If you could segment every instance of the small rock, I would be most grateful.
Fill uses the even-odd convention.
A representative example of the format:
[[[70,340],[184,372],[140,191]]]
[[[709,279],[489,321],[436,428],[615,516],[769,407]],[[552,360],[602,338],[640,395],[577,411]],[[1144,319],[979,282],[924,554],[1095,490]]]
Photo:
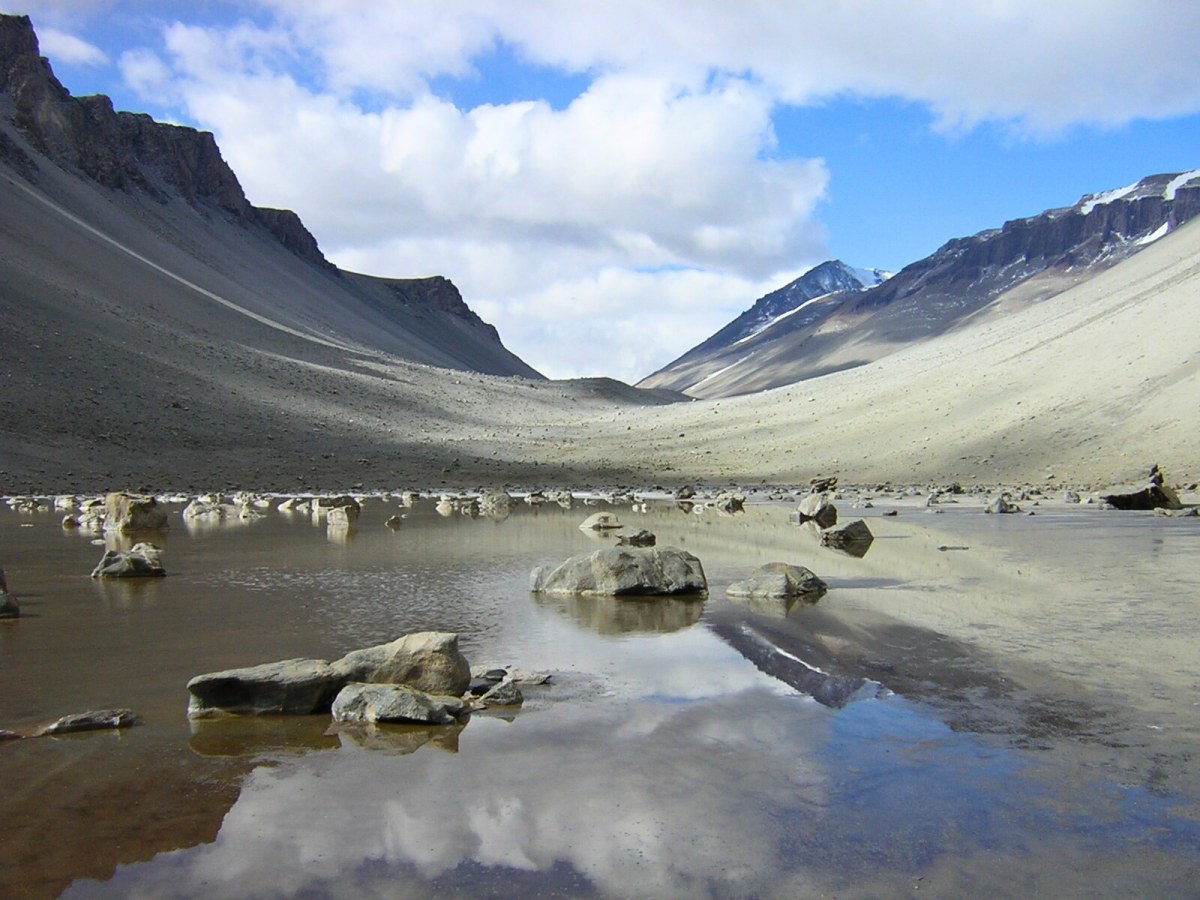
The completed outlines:
[[[823,531],[821,535],[821,545],[843,551],[857,557],[864,556],[873,541],[873,536],[868,527],[862,519],[857,519],[839,527]]]
[[[91,574],[91,578],[159,577],[166,574],[161,562],[161,550],[152,543],[137,543],[128,551],[110,550],[106,552]]]
[[[402,516],[397,515],[393,515],[386,520],[384,524],[388,529],[395,530],[400,528],[403,522]]]
[[[616,515],[608,512],[599,512],[593,514],[583,521],[578,527],[582,530],[594,530],[596,531],[614,529],[620,529],[622,526]]]
[[[797,521],[802,524],[807,521],[813,521],[821,528],[829,528],[836,525],[838,516],[837,509],[828,499],[825,493],[809,494],[801,500],[797,510]]]
[[[1004,492],[990,501],[985,508],[985,513],[994,514],[1011,514],[1021,512],[1020,508],[1013,500],[1011,494]]]
[[[618,545],[639,547],[651,547],[656,545],[656,536],[651,532],[645,529],[639,529],[637,532],[617,534],[617,541]]]

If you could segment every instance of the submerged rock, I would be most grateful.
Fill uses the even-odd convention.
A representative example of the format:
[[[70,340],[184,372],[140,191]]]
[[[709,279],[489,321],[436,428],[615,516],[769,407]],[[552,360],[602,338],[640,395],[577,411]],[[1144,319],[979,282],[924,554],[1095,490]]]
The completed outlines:
[[[491,706],[515,706],[523,703],[524,696],[512,679],[506,679],[493,686],[478,698],[480,702]]]
[[[733,583],[726,590],[726,596],[734,599],[781,600],[801,598],[816,603],[827,591],[827,584],[806,567],[779,562],[765,564],[757,573],[748,578]]]
[[[188,718],[197,718],[225,714],[307,714],[327,711],[337,693],[347,681],[325,661],[313,659],[293,659],[250,667],[228,670],[196,676],[188,682],[189,699]]]
[[[646,547],[656,546],[656,536],[651,532],[645,529],[640,529],[635,532],[617,534],[617,544],[623,546]]]
[[[699,594],[707,591],[707,582],[699,559],[686,551],[669,547],[638,548],[614,547],[572,557],[556,567],[545,566],[534,569],[531,574],[530,589],[534,592],[607,595],[612,596],[628,594],[637,595]]]
[[[428,693],[461,696],[470,684],[470,665],[458,648],[458,634],[443,632],[423,632],[404,636],[392,642],[351,652],[331,665],[333,670],[344,682],[405,684]]]
[[[135,545],[128,551],[107,550],[91,574],[91,578],[160,577],[166,574],[161,562],[161,550],[153,544],[142,542]]]
[[[331,712],[333,721],[344,724],[369,724],[380,722],[429,724],[453,724],[464,709],[464,703],[456,696],[429,694],[406,685],[350,683],[343,687],[332,703]]]
[[[39,735],[53,735],[92,730],[107,730],[125,728],[137,724],[137,718],[130,709],[119,708],[89,711],[65,716],[40,730]]]

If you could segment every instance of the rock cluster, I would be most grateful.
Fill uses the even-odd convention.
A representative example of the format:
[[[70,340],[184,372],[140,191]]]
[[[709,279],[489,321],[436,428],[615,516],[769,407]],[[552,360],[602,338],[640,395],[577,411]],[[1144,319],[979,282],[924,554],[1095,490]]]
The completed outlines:
[[[470,682],[470,666],[458,649],[458,635],[444,632],[427,632],[407,635],[387,644],[351,652],[333,663],[316,659],[296,659],[196,676],[188,682],[190,719],[222,715],[303,714],[330,712],[342,692],[354,684],[359,699],[352,702],[349,697],[338,705],[348,717],[354,708],[364,717],[384,715],[378,711],[390,708],[383,701],[383,693],[363,693],[361,685],[402,685],[417,693],[455,697],[465,694]]]

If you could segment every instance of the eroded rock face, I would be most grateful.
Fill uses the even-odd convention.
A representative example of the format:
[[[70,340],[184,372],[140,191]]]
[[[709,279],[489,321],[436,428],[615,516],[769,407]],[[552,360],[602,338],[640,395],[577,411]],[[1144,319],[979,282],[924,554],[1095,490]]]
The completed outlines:
[[[327,711],[346,680],[324,660],[308,659],[293,659],[250,667],[228,670],[196,676],[187,685],[190,696],[188,711],[189,719],[226,714],[309,714]]]
[[[167,574],[161,562],[161,550],[151,543],[137,543],[128,551],[108,550],[90,575],[94,578],[160,577]]]
[[[737,599],[786,599],[801,598],[814,603],[827,592],[827,584],[806,567],[776,562],[764,565],[758,573],[730,585],[726,591],[726,596]]]
[[[453,696],[430,694],[402,684],[374,684],[352,683],[343,687],[332,703],[331,712],[334,722],[345,724],[372,724],[378,722],[429,724],[453,724],[464,709],[463,701]]]
[[[612,547],[573,557],[556,567],[539,567],[532,571],[530,589],[534,592],[615,596],[620,595],[653,595],[698,594],[707,592],[707,583],[700,560],[686,551],[670,547],[637,548],[633,547]]]
[[[353,651],[331,665],[343,682],[406,684],[418,690],[434,694],[462,695],[468,688],[470,680],[470,665],[458,648],[458,635],[444,632],[425,632],[407,635],[389,643]]]

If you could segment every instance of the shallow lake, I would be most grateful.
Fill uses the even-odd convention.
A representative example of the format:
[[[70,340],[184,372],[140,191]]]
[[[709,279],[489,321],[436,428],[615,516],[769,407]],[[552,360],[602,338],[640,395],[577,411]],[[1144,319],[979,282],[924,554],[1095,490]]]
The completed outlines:
[[[842,518],[864,517],[876,538],[861,559],[820,547],[813,532],[788,522],[791,505],[762,503],[731,516],[653,501],[644,512],[612,507],[625,523],[698,555],[711,583],[707,600],[631,600],[530,595],[529,570],[601,546],[576,526],[597,507],[517,506],[506,520],[440,515],[424,500],[392,531],[382,524],[398,507],[369,499],[355,531],[340,534],[270,509],[260,521],[188,528],[174,506],[171,531],[157,536],[168,578],[98,582],[87,577],[103,551],[93,534],[63,532],[59,513],[0,510],[0,561],[23,617],[0,623],[0,727],[21,731],[85,708],[132,707],[142,724],[122,731],[0,742],[0,897],[496,897],[1098,896],[1196,896],[1200,882],[1200,520],[1045,506],[1034,516],[990,516],[966,501],[937,515],[882,495],[869,510],[840,505]],[[327,735],[327,716],[186,721],[187,679],[200,673],[294,657],[327,658],[420,630],[457,631],[470,662],[553,672],[549,685],[528,688],[520,711],[478,713],[463,726]],[[774,560],[809,566],[830,589],[816,606],[740,605],[724,597],[727,584]]]

